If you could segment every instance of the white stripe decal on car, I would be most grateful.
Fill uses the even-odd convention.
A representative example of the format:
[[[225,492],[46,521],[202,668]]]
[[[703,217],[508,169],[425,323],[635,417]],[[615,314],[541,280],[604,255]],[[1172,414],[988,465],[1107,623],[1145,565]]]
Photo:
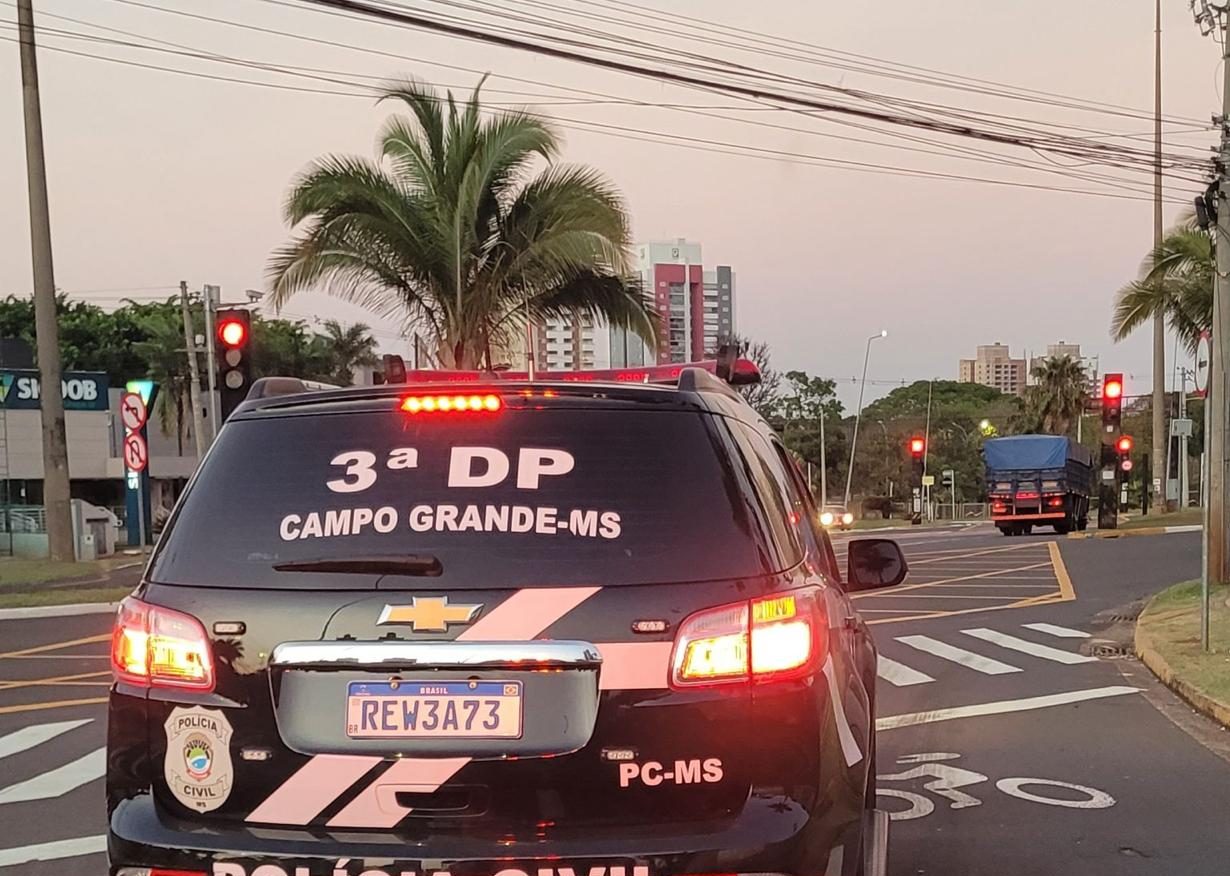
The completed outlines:
[[[245,820],[252,822],[302,825],[308,823],[335,799],[381,761],[381,758],[368,756],[318,755],[312,758],[258,806]]]
[[[391,828],[410,812],[411,808],[398,802],[396,796],[398,792],[433,793],[469,762],[470,758],[405,758],[397,761],[385,772],[372,781],[364,790],[339,813],[327,822],[330,827]]]

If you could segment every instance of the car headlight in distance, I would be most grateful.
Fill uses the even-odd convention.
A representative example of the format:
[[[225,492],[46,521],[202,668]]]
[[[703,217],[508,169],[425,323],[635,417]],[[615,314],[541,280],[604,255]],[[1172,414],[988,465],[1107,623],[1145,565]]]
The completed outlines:
[[[834,521],[834,516],[831,512],[825,511],[820,514],[820,521],[823,526],[831,526]]]
[[[842,516],[842,523],[845,525],[849,525],[853,523],[854,518],[851,512],[845,512]]]

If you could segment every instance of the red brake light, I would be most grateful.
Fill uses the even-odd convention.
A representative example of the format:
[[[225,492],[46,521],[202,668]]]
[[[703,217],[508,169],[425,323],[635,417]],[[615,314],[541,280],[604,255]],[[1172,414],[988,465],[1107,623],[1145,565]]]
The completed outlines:
[[[403,399],[400,406],[401,410],[412,414],[455,411],[462,412],[499,412],[503,406],[503,401],[500,396],[493,394],[457,394],[410,396]]]
[[[817,622],[815,602],[804,593],[769,597],[703,610],[685,620],[677,635],[672,662],[672,684],[677,687],[781,679],[808,674],[818,664],[824,652],[824,625]]]
[[[242,322],[235,320],[228,320],[220,323],[218,327],[218,336],[222,343],[229,347],[235,347],[239,346],[244,342],[246,335],[246,329]]]
[[[112,644],[112,669],[115,680],[145,687],[168,687],[208,692],[214,689],[215,677],[212,651],[204,628],[197,619],[186,614],[142,602],[129,596],[121,602],[117,615]]]

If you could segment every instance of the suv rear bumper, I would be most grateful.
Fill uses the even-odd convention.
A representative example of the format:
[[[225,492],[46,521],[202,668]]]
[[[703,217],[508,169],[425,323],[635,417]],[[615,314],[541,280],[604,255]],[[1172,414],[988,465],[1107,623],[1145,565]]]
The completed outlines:
[[[260,865],[274,865],[281,870],[261,870],[261,876],[282,872],[289,876],[334,876],[357,873],[426,876],[447,871],[453,876],[566,876],[596,876],[600,867],[604,876],[621,876],[615,868],[624,867],[623,876],[669,876],[706,873],[779,873],[797,876],[850,876],[861,850],[862,811],[811,813],[786,796],[758,795],[749,800],[740,815],[718,825],[712,822],[592,829],[582,836],[572,831],[526,837],[437,836],[328,830],[199,826],[162,813],[149,795],[126,800],[113,811],[108,830],[110,874],[122,867],[161,867],[203,872],[213,876],[251,876]]]

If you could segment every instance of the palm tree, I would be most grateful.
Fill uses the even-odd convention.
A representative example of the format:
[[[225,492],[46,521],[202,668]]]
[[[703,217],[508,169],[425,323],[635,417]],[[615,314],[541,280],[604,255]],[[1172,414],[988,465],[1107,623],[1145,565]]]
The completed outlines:
[[[327,320],[323,323],[324,333],[318,336],[333,370],[330,379],[334,382],[344,386],[352,384],[354,369],[358,367],[374,367],[379,361],[376,352],[376,341],[367,325],[358,322],[345,329],[337,320]]]
[[[1068,356],[1048,358],[1033,368],[1032,375],[1038,382],[1027,389],[1025,417],[1030,431],[1040,431],[1048,434],[1063,435],[1069,432],[1073,423],[1085,409],[1088,393],[1088,376],[1079,361]]]
[[[562,145],[558,133],[548,122],[523,110],[482,115],[478,85],[467,102],[458,104],[450,91],[444,99],[423,83],[410,80],[385,86],[381,99],[400,100],[410,115],[392,115],[380,132],[378,161],[334,154],[315,161],[294,183],[285,202],[285,218],[299,234],[273,254],[269,267],[272,302],[278,307],[300,290],[316,287],[385,316],[398,315],[435,343],[441,364],[462,369],[492,363],[492,348],[505,344],[529,320],[588,315],[628,329],[655,345],[660,322],[638,284],[626,279],[631,267],[629,221],[620,195],[605,178],[592,169],[554,163]],[[540,159],[547,167],[534,176],[532,165]]]
[[[145,339],[132,344],[132,351],[147,362],[147,376],[155,381],[159,388],[155,407],[163,434],[176,436],[178,453],[183,456],[186,425],[191,421],[190,387],[191,383],[187,354],[184,349],[184,330],[178,302],[170,298],[165,304],[133,305],[138,323],[142,328]]]
[[[1209,330],[1212,324],[1213,283],[1215,267],[1212,241],[1209,235],[1195,225],[1194,215],[1184,214],[1142,264],[1139,278],[1117,291],[1111,331],[1114,341],[1123,340],[1134,330],[1159,315],[1163,316],[1192,350],[1201,332]]]

